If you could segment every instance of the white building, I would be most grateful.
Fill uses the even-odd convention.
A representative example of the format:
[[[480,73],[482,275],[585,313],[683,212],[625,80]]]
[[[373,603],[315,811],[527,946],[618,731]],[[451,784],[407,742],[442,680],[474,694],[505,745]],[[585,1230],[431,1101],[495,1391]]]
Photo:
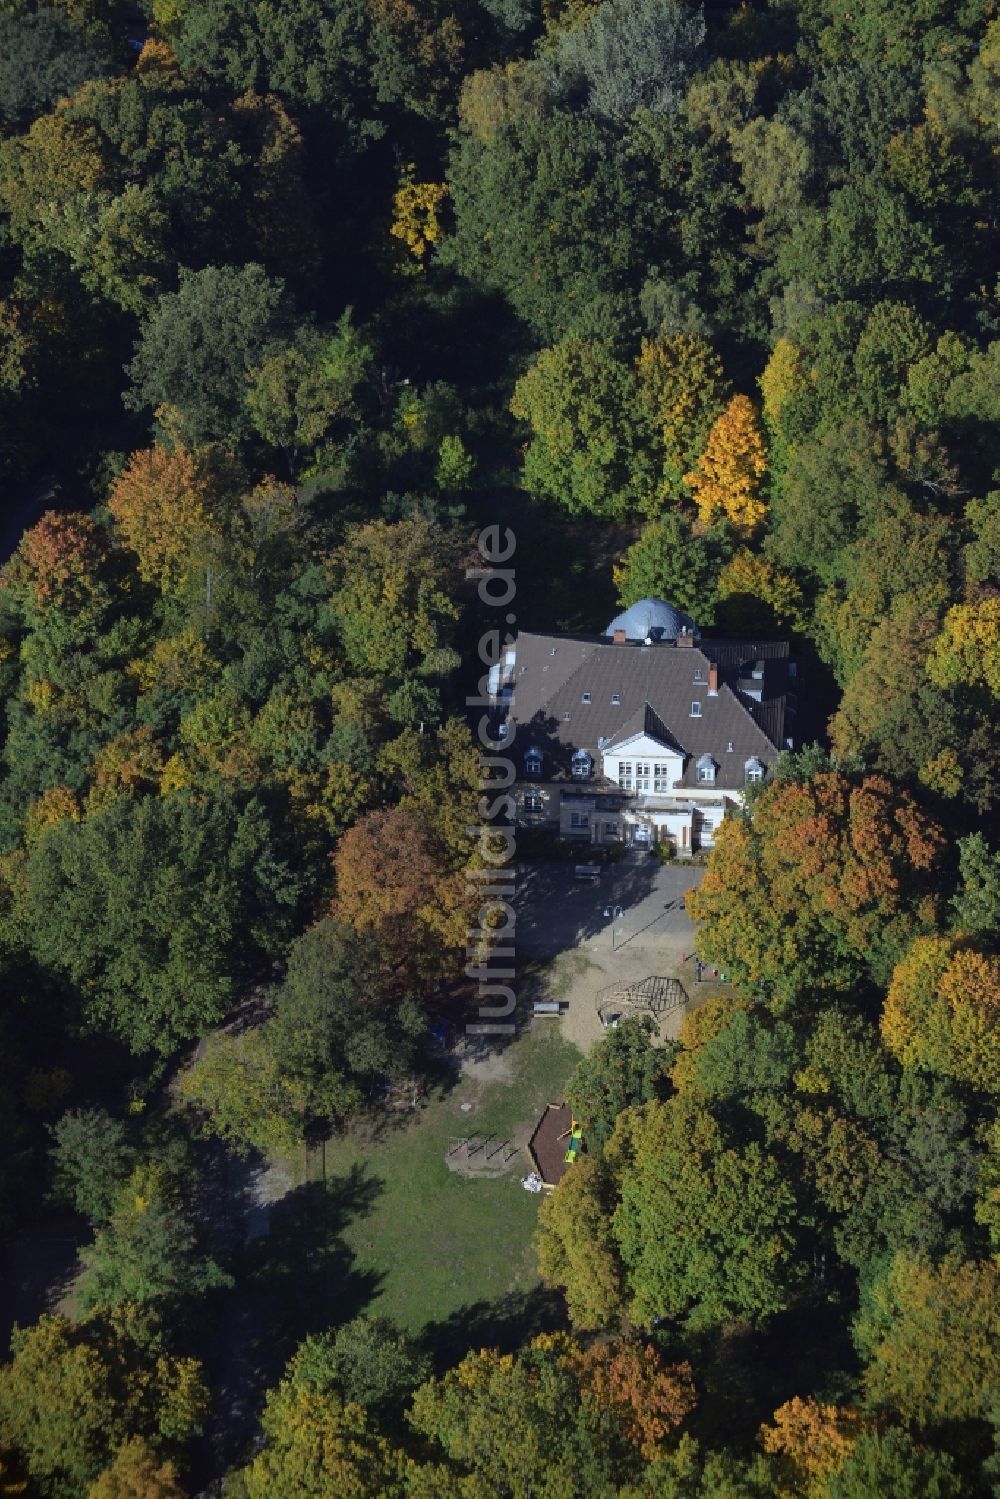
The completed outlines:
[[[723,816],[741,803],[747,783],[765,780],[781,749],[794,745],[788,725],[795,715],[795,671],[786,642],[703,640],[695,622],[662,600],[642,600],[618,616],[601,636],[564,636],[521,633],[490,681],[501,734],[515,765],[519,820],[524,824],[556,827],[563,836],[587,843],[645,845],[668,838],[679,854],[710,845]]]

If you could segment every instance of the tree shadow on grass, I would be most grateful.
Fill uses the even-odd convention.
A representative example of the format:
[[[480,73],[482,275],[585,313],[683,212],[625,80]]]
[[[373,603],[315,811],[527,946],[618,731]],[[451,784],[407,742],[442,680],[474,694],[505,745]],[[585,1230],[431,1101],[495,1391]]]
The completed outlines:
[[[236,1257],[234,1287],[218,1297],[213,1320],[218,1342],[209,1369],[218,1393],[215,1464],[223,1467],[248,1448],[254,1434],[265,1391],[278,1382],[291,1354],[308,1334],[326,1330],[358,1315],[378,1291],[381,1276],[356,1269],[353,1254],[343,1242],[343,1232],[355,1218],[368,1212],[382,1189],[381,1182],[359,1164],[343,1175],[297,1187],[270,1207],[268,1231],[244,1246]]]
[[[560,1293],[537,1287],[529,1291],[512,1291],[493,1301],[481,1300],[460,1308],[446,1318],[426,1325],[420,1340],[439,1374],[459,1361],[468,1351],[494,1347],[505,1353],[512,1352],[534,1336],[568,1327],[565,1303]]]

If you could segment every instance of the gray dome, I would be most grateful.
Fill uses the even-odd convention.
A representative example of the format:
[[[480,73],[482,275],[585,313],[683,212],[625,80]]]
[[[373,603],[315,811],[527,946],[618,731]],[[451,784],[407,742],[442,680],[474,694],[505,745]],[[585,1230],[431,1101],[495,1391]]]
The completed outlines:
[[[693,619],[665,601],[647,598],[636,602],[612,620],[605,630],[606,637],[612,637],[616,631],[623,630],[628,640],[645,640],[648,636],[655,640],[674,640],[685,630],[696,638],[701,634]]]

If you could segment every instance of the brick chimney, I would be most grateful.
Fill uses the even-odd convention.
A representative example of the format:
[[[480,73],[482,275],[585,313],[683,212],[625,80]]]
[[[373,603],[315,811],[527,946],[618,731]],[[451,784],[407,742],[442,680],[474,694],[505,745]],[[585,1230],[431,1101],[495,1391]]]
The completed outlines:
[[[718,667],[716,662],[710,662],[708,672],[708,687],[709,695],[718,695]]]
[[[613,642],[618,645],[624,645],[626,642],[626,631],[623,629],[615,629],[613,636]]]
[[[682,627],[680,634],[677,637],[675,643],[677,647],[692,647],[694,643],[693,634],[688,631],[686,627]]]

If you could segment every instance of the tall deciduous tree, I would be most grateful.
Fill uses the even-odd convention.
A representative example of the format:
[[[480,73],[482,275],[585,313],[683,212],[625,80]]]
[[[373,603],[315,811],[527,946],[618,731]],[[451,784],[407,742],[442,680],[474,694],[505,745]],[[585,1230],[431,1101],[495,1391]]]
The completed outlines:
[[[692,1331],[718,1326],[737,1318],[759,1323],[790,1305],[807,1272],[796,1245],[796,1204],[793,1191],[772,1160],[756,1143],[740,1146],[729,1140],[718,1122],[699,1100],[680,1096],[666,1103],[652,1103],[623,1117],[629,1162],[621,1172],[613,1229],[626,1270],[635,1316],[646,1325],[658,1318],[679,1319]]]
[[[269,277],[261,266],[253,263],[238,267],[217,265],[197,272],[181,269],[178,291],[162,296],[142,330],[129,371],[133,385],[125,400],[132,410],[165,408],[176,413],[183,441],[191,448],[210,441],[224,442],[246,438],[250,430],[247,376],[289,330],[289,311],[282,282]]]
[[[750,533],[760,525],[766,513],[766,505],[762,495],[762,482],[767,470],[766,449],[753,406],[748,397],[737,394],[730,402],[709,432],[705,447],[695,468],[685,476],[685,481],[692,489],[702,523],[709,524],[720,512],[738,532]]]
[[[918,939],[895,969],[883,1011],[881,1025],[885,1045],[905,1065],[926,1069],[990,1093],[1000,1092],[1000,957],[977,949],[968,940],[930,936]]]
[[[134,1436],[146,1438],[157,1452],[180,1449],[200,1430],[207,1406],[207,1390],[198,1363],[136,1339],[133,1318],[127,1308],[116,1314],[97,1313],[75,1322],[46,1313],[35,1326],[19,1330],[13,1339],[13,1361],[0,1369],[0,1441],[18,1453],[28,1472],[44,1493],[82,1499],[125,1440]]]
[[[942,830],[905,791],[897,791],[885,777],[871,775],[855,782],[840,772],[824,771],[808,779],[780,781],[765,788],[744,818],[728,820],[720,830],[703,883],[688,899],[689,911],[700,926],[699,949],[750,991],[761,991],[778,1006],[815,1004],[827,996],[849,992],[860,982],[888,983],[893,966],[914,936],[931,929],[938,916],[946,841]]]
[[[573,336],[542,352],[516,386],[510,410],[529,426],[532,435],[525,451],[523,482],[528,491],[549,500],[570,512],[620,518],[657,509],[656,486],[637,408],[638,392],[634,373],[606,341]]]

